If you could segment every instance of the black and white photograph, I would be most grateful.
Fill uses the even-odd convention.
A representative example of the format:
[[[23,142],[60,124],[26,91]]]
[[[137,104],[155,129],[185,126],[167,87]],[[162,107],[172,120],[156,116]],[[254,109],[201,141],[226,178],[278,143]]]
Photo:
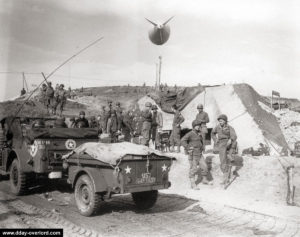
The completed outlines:
[[[291,0],[86,0],[0,0],[0,236],[121,237],[300,237],[300,1]]]

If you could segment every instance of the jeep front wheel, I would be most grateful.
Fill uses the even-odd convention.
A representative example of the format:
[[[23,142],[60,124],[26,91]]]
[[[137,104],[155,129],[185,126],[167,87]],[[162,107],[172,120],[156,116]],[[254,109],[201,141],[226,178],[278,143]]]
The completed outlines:
[[[88,175],[81,175],[78,179],[75,186],[75,199],[77,207],[80,213],[85,216],[90,216],[96,212],[99,208],[102,200],[101,199],[101,195],[97,193],[95,193],[94,187],[92,181]]]
[[[28,181],[29,176],[25,173],[22,172],[20,166],[18,159],[14,159],[10,167],[10,185],[12,193],[13,193],[16,195],[21,195],[25,193],[27,191],[28,187]]]
[[[151,190],[153,191],[148,191],[142,192],[132,193],[132,197],[134,202],[136,205],[138,209],[142,210],[146,210],[152,208],[155,204],[157,200],[158,195],[158,191],[156,190]]]

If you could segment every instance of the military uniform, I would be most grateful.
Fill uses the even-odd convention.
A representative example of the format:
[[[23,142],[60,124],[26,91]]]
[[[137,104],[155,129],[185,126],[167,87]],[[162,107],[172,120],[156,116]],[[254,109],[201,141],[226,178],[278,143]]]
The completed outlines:
[[[133,143],[138,144],[140,144],[140,138],[142,131],[143,121],[142,117],[140,113],[136,112],[134,117],[133,120]]]
[[[196,131],[194,128],[193,130],[186,134],[181,140],[182,145],[185,149],[186,154],[188,154],[188,157],[190,165],[189,177],[191,181],[191,184],[192,188],[196,188],[195,180],[195,176],[199,173],[199,169],[201,170],[201,174],[203,178],[203,181],[207,182],[206,175],[207,177],[208,171],[207,165],[202,154],[204,146],[203,139],[201,131]]]
[[[52,108],[53,101],[54,95],[54,90],[52,86],[50,85],[52,84],[48,84],[48,86],[46,92],[46,101],[47,111],[50,108]]]
[[[237,145],[237,141],[236,143],[237,137],[235,131],[232,127],[227,124],[225,124],[222,128],[219,124],[212,130],[212,138],[217,146],[218,148],[220,161],[221,163],[221,171],[224,173],[228,172],[228,165],[230,161],[228,159],[228,155],[232,156],[232,154],[235,150]],[[229,139],[231,142],[231,144],[228,144]]]
[[[161,146],[160,139],[159,131],[160,133],[163,126],[163,120],[162,113],[157,111],[153,111],[152,116],[152,120],[151,137],[152,141],[156,142],[155,143],[155,147],[158,148]]]
[[[209,117],[207,113],[203,111],[199,113],[196,115],[196,120],[201,121],[206,124],[207,123],[209,123],[210,119],[209,121]]]
[[[118,133],[120,130],[120,126],[121,126],[119,122],[115,112],[112,112],[107,124],[107,132],[110,136],[112,144],[113,143],[118,141]]]
[[[57,96],[58,102],[58,106],[60,113],[61,115],[63,110],[67,99],[66,98],[66,91],[62,88],[61,87],[58,91],[58,98]]]
[[[177,151],[179,152],[180,150],[180,139],[181,129],[181,125],[184,121],[185,120],[184,118],[178,110],[176,110],[173,121],[172,127],[172,131],[170,137],[170,145],[172,146],[172,150],[174,150],[174,146],[176,145],[178,149]]]
[[[122,132],[124,135],[124,140],[128,142],[131,142],[131,136],[134,132],[133,123],[133,119],[129,112],[127,113],[123,116],[122,123]]]
[[[89,123],[87,119],[85,118],[78,118],[75,122],[75,127],[77,128],[81,127],[79,128],[87,128],[89,127]]]
[[[142,131],[142,137],[141,144],[144,145],[149,146],[150,137],[152,121],[152,114],[149,109],[145,109],[141,114],[143,120]]]

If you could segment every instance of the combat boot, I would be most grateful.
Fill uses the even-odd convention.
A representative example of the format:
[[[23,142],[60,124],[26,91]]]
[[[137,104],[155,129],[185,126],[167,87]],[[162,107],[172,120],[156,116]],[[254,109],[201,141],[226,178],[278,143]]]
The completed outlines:
[[[202,183],[208,185],[212,185],[212,181],[209,181],[207,178],[207,176],[203,176],[202,181]]]
[[[191,184],[191,188],[195,190],[199,190],[199,189],[196,184],[195,181],[195,177],[191,177],[190,180]]]

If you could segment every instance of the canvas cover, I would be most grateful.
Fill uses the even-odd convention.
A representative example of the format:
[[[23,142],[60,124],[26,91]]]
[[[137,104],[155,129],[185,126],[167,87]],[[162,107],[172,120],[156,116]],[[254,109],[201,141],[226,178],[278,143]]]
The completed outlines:
[[[75,149],[71,152],[79,155],[85,153],[89,155],[93,158],[105,163],[111,164],[112,165],[116,165],[118,160],[128,154],[138,155],[142,155],[142,156],[151,154],[155,154],[160,156],[169,157],[164,154],[158,151],[142,145],[139,145],[127,142],[117,143],[105,143],[89,142],[81,145]]]

